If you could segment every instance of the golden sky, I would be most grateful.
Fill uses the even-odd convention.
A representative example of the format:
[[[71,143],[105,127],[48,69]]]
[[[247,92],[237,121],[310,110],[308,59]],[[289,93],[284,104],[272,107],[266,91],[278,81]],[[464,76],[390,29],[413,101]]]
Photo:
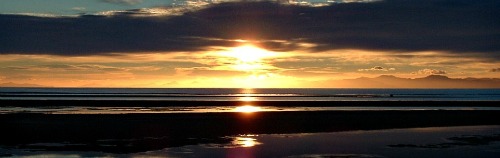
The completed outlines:
[[[339,80],[363,77],[377,77],[381,75],[392,75],[403,78],[419,78],[431,75],[444,75],[454,78],[464,78],[472,76],[479,78],[500,78],[500,73],[491,72],[491,68],[500,64],[499,62],[486,60],[479,58],[465,58],[441,52],[411,52],[404,54],[410,56],[418,56],[418,58],[411,58],[399,55],[395,56],[389,53],[361,50],[338,50],[312,53],[308,52],[278,52],[266,50],[242,41],[240,46],[225,48],[214,48],[210,51],[165,53],[157,52],[152,53],[100,55],[71,57],[52,55],[1,55],[0,62],[1,71],[0,81],[4,83],[33,84],[45,86],[66,87],[213,87],[254,88],[273,87],[277,88],[296,87],[340,87],[333,80]]]

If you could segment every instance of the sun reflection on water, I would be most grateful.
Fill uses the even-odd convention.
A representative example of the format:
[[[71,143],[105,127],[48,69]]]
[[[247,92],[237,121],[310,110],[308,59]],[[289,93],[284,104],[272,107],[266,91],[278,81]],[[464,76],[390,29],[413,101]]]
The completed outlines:
[[[248,102],[254,101],[257,101],[257,98],[255,97],[247,96],[243,96],[245,97],[241,97],[237,98],[241,101]]]
[[[249,113],[258,112],[262,110],[261,107],[249,105],[243,105],[245,106],[240,106],[235,108],[234,111],[237,112]]]
[[[262,144],[256,140],[258,139],[252,138],[258,136],[256,135],[243,135],[239,137],[235,137],[231,143],[233,146],[242,147],[251,147]]]
[[[240,93],[245,94],[250,94],[248,95],[255,93],[255,90],[251,88],[245,88],[243,89],[242,89]]]
[[[240,91],[241,97],[240,97],[237,99],[241,101],[248,102],[256,101],[258,100],[257,98],[253,96],[255,92],[254,89],[250,88],[245,88]]]

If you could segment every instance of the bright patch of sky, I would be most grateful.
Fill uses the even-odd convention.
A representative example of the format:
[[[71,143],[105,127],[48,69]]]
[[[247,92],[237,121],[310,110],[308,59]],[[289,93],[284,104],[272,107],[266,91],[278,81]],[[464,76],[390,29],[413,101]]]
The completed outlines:
[[[120,11],[144,8],[151,8],[171,6],[200,5],[233,1],[241,1],[239,0],[0,0],[0,14],[17,14],[40,15],[66,15],[97,14],[102,12],[111,11]],[[276,1],[283,3],[299,5],[322,6],[334,3],[366,2],[372,2],[378,0],[269,0],[272,1]]]
[[[41,14],[64,15],[68,15],[89,14],[106,11],[115,10],[125,10],[141,8],[146,8],[162,6],[170,6],[175,3],[175,0],[0,0],[0,14]]]

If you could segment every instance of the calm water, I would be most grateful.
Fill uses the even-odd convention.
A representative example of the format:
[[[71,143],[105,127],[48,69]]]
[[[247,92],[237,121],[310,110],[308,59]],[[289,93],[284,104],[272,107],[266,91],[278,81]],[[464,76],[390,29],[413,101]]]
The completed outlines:
[[[16,99],[29,100],[128,100],[165,100],[188,101],[236,101],[240,100],[247,101],[348,101],[500,101],[500,89],[242,89],[220,88],[0,88],[0,100]]]
[[[24,112],[39,113],[62,114],[105,114],[150,113],[191,113],[224,112],[265,111],[306,111],[345,110],[446,110],[500,110],[500,107],[465,107],[461,106],[445,105],[437,107],[413,107],[409,106],[389,107],[378,106],[376,107],[364,106],[360,104],[348,107],[344,106],[319,107],[309,106],[305,107],[295,106],[278,107],[257,105],[252,104],[252,101],[500,101],[500,89],[240,89],[218,88],[105,88],[0,88],[0,100],[109,100],[158,101],[242,101],[247,103],[239,106],[257,106],[253,107],[240,109],[234,105],[206,106],[202,104],[193,106],[180,106],[170,105],[167,107],[135,106],[137,107],[114,105],[108,107],[102,106],[71,106],[70,101],[67,106],[37,105],[18,107],[8,105],[0,108],[0,113],[11,113]]]
[[[500,137],[500,126],[464,126],[460,127],[440,127],[420,128],[398,129],[363,131],[357,131],[322,133],[278,134],[250,135],[241,135],[229,137],[233,140],[225,144],[205,144],[168,149],[134,154],[138,156],[148,156],[169,155],[166,157],[203,157],[207,155],[214,157],[282,157],[305,158],[327,158],[331,157],[350,158],[360,158],[407,157],[497,157],[500,153],[500,144],[498,140]],[[469,141],[471,139],[480,139],[485,142],[479,143]]]
[[[376,107],[368,107],[361,105],[350,106],[320,107],[309,106],[305,107],[295,106],[280,107],[253,105],[251,101],[500,101],[500,89],[242,89],[220,88],[0,88],[0,100],[99,100],[170,101],[243,101],[249,103],[245,105],[258,106],[256,109],[239,109],[234,106],[245,106],[243,105],[237,105],[203,106],[205,105],[183,107],[185,106],[168,105],[168,107],[153,107],[145,105],[139,105],[135,107],[116,105],[112,105],[109,107],[96,107],[91,105],[85,106],[63,106],[41,105],[34,105],[30,107],[22,106],[24,107],[7,106],[0,109],[0,113],[32,112],[39,113],[62,114],[99,114],[152,113],[194,113],[217,112],[241,112],[246,110],[263,111],[314,111],[337,110],[500,110],[500,107],[456,107],[449,105],[437,107],[425,106],[412,107],[403,105],[398,107],[393,106],[389,107],[378,106]]]
[[[450,157],[471,158],[475,157],[490,158],[496,158],[500,153],[500,126],[461,126],[459,127],[439,127],[396,129],[318,133],[274,134],[245,134],[222,137],[220,143],[204,143],[142,152],[123,154],[88,151],[53,151],[27,150],[20,148],[0,148],[0,153],[6,153],[10,156],[31,157],[184,157],[188,158],[205,157],[231,157],[246,158],[269,157],[298,158],[325,158],[329,157],[350,158],[373,158],[396,157]],[[34,146],[61,147],[75,145],[67,142],[60,143],[35,143],[26,145],[27,147]],[[481,140],[480,143],[473,140]]]

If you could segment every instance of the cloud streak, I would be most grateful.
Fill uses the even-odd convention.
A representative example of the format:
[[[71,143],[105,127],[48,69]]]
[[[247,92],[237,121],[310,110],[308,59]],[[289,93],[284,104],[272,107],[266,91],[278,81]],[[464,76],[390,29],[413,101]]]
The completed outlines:
[[[393,71],[397,69],[393,68],[385,68],[381,66],[374,66],[374,67],[367,69],[358,69],[358,71]]]
[[[289,51],[304,49],[312,52],[341,49],[358,49],[397,52],[430,51],[440,51],[452,53],[462,56],[472,56],[500,60],[500,22],[497,17],[500,13],[500,1],[486,0],[469,1],[463,0],[429,0],[417,1],[388,0],[370,3],[344,3],[321,7],[316,7],[293,5],[285,5],[269,2],[238,2],[214,4],[198,10],[185,10],[181,13],[166,13],[159,16],[148,16],[143,9],[131,10],[112,14],[108,16],[96,15],[84,15],[77,17],[39,17],[16,15],[0,15],[0,54],[48,54],[68,56],[81,56],[101,54],[151,52],[200,51],[216,46],[221,47],[231,47],[239,44],[238,39],[244,39],[254,42],[261,47],[276,51]],[[134,4],[140,1],[120,1],[120,3]],[[144,15],[139,17],[134,15]]]
[[[429,69],[424,69],[420,70],[416,71],[418,72],[414,72],[414,74],[418,74],[433,75],[440,75],[447,74],[447,72],[443,70]]]
[[[37,72],[50,71],[54,72],[55,71],[106,71],[128,71],[128,69],[124,68],[114,67],[102,65],[97,65],[83,64],[79,65],[61,64],[54,64],[50,65],[39,65],[19,66],[14,66],[6,67],[7,69],[16,70],[37,71]]]

